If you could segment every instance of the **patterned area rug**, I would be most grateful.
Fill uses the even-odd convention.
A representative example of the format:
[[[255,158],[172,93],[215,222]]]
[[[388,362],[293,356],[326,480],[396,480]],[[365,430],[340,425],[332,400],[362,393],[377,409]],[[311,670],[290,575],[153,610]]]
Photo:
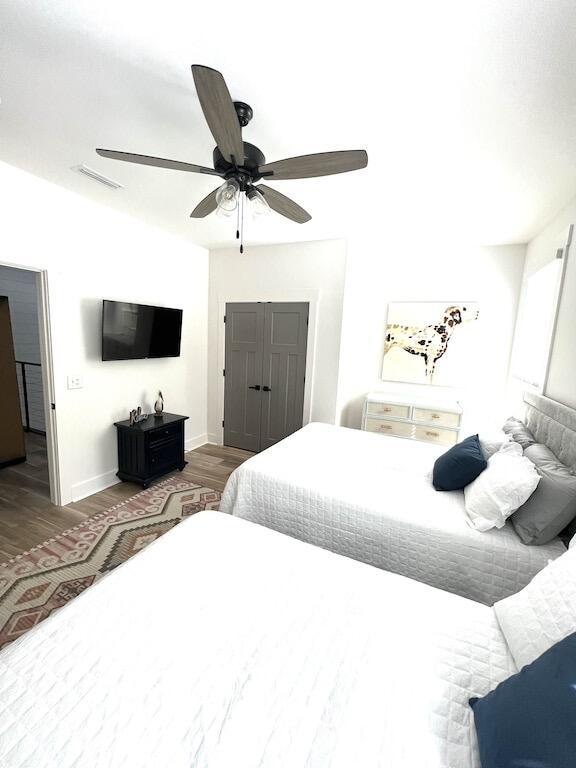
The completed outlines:
[[[80,593],[187,517],[205,509],[218,509],[221,495],[218,491],[189,482],[170,479],[137,494],[123,503],[94,515],[75,527],[0,566],[0,648],[16,639]]]

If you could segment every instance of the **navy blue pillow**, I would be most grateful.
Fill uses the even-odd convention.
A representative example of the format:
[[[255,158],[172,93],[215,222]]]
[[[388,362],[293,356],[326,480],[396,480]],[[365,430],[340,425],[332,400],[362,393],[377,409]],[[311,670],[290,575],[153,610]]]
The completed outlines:
[[[477,478],[488,465],[482,451],[478,435],[473,435],[455,445],[437,459],[433,469],[433,485],[436,490],[447,491],[462,489]]]
[[[471,698],[469,702],[473,710],[479,745],[482,768],[575,768],[576,758],[576,632],[553,646],[532,663],[502,683],[492,692],[481,698]]]

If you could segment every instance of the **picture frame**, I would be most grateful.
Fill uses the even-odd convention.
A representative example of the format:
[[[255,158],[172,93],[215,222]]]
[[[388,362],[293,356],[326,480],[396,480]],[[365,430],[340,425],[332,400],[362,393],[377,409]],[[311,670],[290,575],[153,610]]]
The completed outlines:
[[[435,301],[431,302],[391,302],[388,306],[384,344],[381,379],[388,381],[439,386],[462,386],[473,372],[475,367],[475,350],[478,346],[479,322],[480,312],[478,302],[456,301]]]

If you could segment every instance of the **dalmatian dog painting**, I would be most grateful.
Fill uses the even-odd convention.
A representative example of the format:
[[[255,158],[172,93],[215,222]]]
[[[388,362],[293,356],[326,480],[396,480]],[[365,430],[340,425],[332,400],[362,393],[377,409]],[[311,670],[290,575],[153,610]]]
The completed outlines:
[[[475,333],[470,333],[470,327],[480,317],[477,303],[455,303],[421,302],[417,303],[391,303],[389,307],[384,348],[383,379],[416,383],[454,385],[461,382],[456,381],[458,369],[466,367],[471,348],[477,341]]]

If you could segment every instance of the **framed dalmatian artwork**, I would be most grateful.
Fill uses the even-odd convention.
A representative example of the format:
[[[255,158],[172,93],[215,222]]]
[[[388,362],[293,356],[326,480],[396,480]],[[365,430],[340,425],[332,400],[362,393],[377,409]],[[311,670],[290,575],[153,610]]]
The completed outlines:
[[[447,386],[462,386],[473,375],[478,363],[474,352],[479,348],[479,307],[477,302],[446,301],[442,302],[398,302],[389,304],[385,334],[382,379],[390,381]]]

